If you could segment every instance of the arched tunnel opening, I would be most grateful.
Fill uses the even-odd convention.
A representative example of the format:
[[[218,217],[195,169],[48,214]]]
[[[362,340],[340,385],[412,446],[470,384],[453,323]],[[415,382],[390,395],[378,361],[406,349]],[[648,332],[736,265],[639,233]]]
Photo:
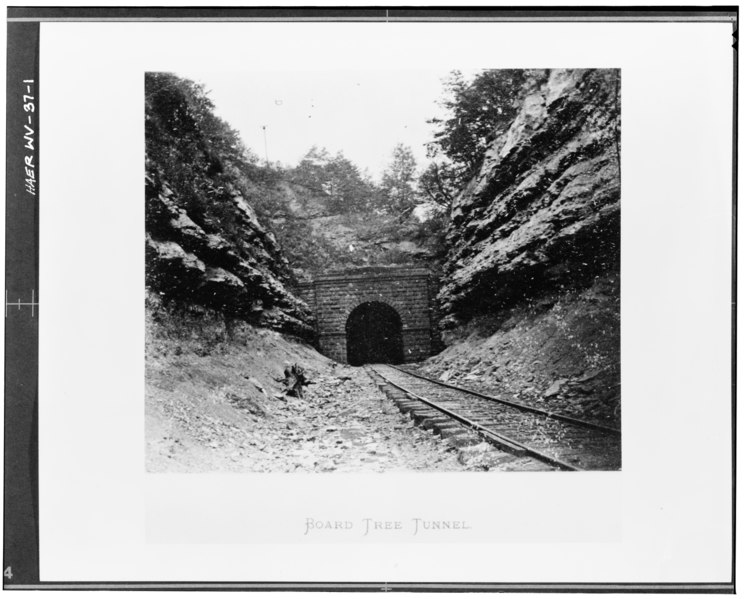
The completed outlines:
[[[356,307],[350,314],[346,322],[347,362],[354,367],[369,363],[380,363],[399,364],[403,362],[402,326],[400,317],[394,308],[382,302],[366,302]]]

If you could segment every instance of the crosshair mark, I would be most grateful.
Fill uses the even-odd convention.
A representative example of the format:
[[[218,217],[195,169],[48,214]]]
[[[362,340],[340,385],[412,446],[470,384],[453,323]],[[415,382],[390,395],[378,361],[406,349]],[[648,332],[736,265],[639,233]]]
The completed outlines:
[[[9,301],[8,291],[6,288],[5,299],[5,317],[8,318],[8,311],[9,307],[15,307],[19,310],[24,306],[31,306],[31,313],[32,319],[35,315],[35,310],[39,305],[35,297],[35,291],[33,288],[31,291],[31,302],[22,302],[20,298],[17,299],[17,301]]]

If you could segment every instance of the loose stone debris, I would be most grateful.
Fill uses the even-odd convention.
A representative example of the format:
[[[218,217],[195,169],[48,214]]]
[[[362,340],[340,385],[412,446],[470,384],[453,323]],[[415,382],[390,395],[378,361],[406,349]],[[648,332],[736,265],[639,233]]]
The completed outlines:
[[[307,348],[293,350],[295,356],[305,360],[291,362],[286,372],[280,371],[282,361],[273,359],[286,342],[280,335],[259,333],[250,354],[242,347],[242,356],[250,355],[252,372],[244,370],[248,362],[231,347],[224,355],[199,356],[188,351],[149,360],[147,415],[148,436],[147,467],[152,472],[194,472],[217,471],[256,472],[341,472],[482,471],[490,469],[512,469],[514,464],[498,461],[503,455],[477,440],[467,447],[444,441],[436,431],[420,428],[410,414],[401,412],[389,397],[378,388],[366,370],[333,363]],[[262,348],[265,336],[275,347]]]

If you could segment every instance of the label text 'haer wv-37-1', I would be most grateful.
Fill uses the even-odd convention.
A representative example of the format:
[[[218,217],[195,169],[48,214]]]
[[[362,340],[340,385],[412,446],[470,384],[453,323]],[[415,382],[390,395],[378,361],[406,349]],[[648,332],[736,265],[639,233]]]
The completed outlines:
[[[24,153],[25,189],[28,194],[36,196],[37,183],[36,172],[36,135],[34,118],[36,107],[33,85],[35,84],[33,79],[23,80],[24,91],[23,98],[23,109],[26,119],[24,123]]]

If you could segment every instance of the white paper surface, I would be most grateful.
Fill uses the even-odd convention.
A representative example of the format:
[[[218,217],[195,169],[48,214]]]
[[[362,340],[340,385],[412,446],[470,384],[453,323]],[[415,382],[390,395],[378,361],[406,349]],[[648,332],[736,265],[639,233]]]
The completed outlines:
[[[44,300],[40,326],[40,487],[42,580],[420,581],[719,582],[731,578],[731,440],[730,345],[733,67],[730,24],[561,24],[117,23],[43,23],[41,27],[41,291]],[[512,68],[517,67],[622,68],[622,299],[623,471],[614,473],[487,473],[347,475],[156,475],[144,471],[144,71],[166,70],[180,74],[211,69],[249,74],[251,70]],[[412,535],[413,517],[464,521],[469,529]],[[305,533],[307,518],[353,522],[354,529]],[[365,518],[403,522],[404,529],[363,536]]]

